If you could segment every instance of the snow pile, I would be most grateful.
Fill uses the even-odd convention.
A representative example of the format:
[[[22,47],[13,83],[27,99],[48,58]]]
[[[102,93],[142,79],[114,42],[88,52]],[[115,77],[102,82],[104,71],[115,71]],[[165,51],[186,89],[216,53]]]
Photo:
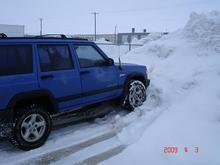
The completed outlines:
[[[115,45],[112,43],[108,41],[107,42],[105,38],[101,38],[96,41],[96,42],[99,47],[111,58],[113,58],[117,63],[118,61],[119,56],[123,56],[127,53],[129,52],[129,47],[128,43],[124,43],[124,45]],[[133,38],[131,44],[135,44],[131,46],[131,48],[132,50],[141,46],[152,41],[155,41],[161,38],[162,38],[163,34],[162,33],[158,33],[154,32],[156,33],[151,33],[146,37],[139,40],[137,38]],[[161,51],[159,50],[157,50],[157,47],[155,46],[152,51],[157,51]],[[170,50],[166,50],[168,51],[168,55]],[[165,47],[164,49],[166,49]],[[136,44],[138,45],[135,45]]]
[[[133,44],[139,44],[139,42],[140,40],[135,37],[131,40],[132,45]]]
[[[192,14],[184,29],[175,32],[156,40],[148,42],[142,47],[133,50],[123,57],[121,61],[147,65],[150,78],[151,78],[151,85],[149,89],[150,99],[140,108],[142,112],[132,112],[135,113],[140,113],[141,118],[137,118],[135,122],[124,128],[118,136],[119,140],[125,144],[132,144],[120,154],[102,163],[103,164],[161,164],[170,164],[168,165],[185,164],[191,165],[198,164],[220,164],[220,159],[219,155],[220,151],[220,90],[219,86],[220,82],[220,55],[218,51],[219,43],[219,31],[220,16],[219,12],[211,12],[206,14]],[[178,147],[178,153],[174,154],[164,153],[164,147]],[[154,122],[147,117],[152,115],[157,115]],[[156,98],[156,104],[148,104]],[[184,151],[185,147],[188,147],[188,152]],[[196,146],[200,151],[195,152]],[[155,95],[151,95],[153,90]],[[124,117],[120,119],[123,121]]]
[[[220,52],[220,12],[214,11],[207,14],[202,14],[192,13],[190,17],[190,19],[184,28],[184,35],[188,38],[193,39],[191,40],[196,40],[201,43],[207,46],[211,46],[212,48],[216,49],[216,51]]]
[[[132,44],[145,44],[151,41],[154,41],[159,39],[164,35],[162,33],[154,32],[155,33],[150,33],[148,36],[143,38],[139,40],[135,38],[135,39],[132,40]]]
[[[108,57],[113,58],[117,63],[119,55],[124,53],[128,52],[128,47],[115,45],[106,43],[102,44],[104,43],[97,43],[97,44]]]
[[[112,44],[113,43],[109,41],[104,38],[101,38],[97,39],[96,43],[108,43]]]

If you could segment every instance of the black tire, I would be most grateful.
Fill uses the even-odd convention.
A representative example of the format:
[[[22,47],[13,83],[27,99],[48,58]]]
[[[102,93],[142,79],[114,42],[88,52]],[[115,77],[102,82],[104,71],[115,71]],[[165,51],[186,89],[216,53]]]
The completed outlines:
[[[144,84],[139,80],[137,80],[131,79],[133,80],[128,81],[125,86],[125,88],[123,94],[121,98],[121,104],[123,108],[127,110],[132,111],[137,107],[141,105],[146,99],[146,88]],[[131,94],[131,89],[135,82],[136,84],[140,85],[141,91],[142,93],[143,91],[143,98],[141,99],[142,101],[142,103],[141,102],[140,105],[133,105],[130,100],[129,98],[132,96],[130,96]]]
[[[21,149],[26,151],[37,148],[43,145],[47,139],[50,133],[51,129],[51,119],[50,115],[43,106],[33,105],[32,106],[28,106],[17,110],[18,113],[16,115],[14,128],[13,126],[12,130],[12,134],[9,139],[10,142],[17,147]],[[30,115],[30,118],[35,115],[37,115],[37,117],[41,117],[42,120],[45,125],[41,126],[43,127],[43,133],[41,132],[42,135],[37,137],[39,138],[39,139],[35,141],[31,141],[31,142],[24,139],[24,135],[22,136],[24,127],[23,129],[22,125],[28,118]],[[34,126],[30,127],[32,128],[27,128],[30,133],[29,129],[35,129],[35,133],[38,128],[34,128]],[[31,120],[31,118],[29,122],[30,124]],[[30,135],[29,135],[30,137],[32,136]]]

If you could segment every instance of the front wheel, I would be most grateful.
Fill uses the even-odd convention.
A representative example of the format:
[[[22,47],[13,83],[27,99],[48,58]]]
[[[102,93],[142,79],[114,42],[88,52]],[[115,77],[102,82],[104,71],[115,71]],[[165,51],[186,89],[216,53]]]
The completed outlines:
[[[23,150],[28,150],[32,149],[37,148],[43,145],[47,139],[50,133],[51,129],[51,119],[49,114],[43,107],[34,105],[32,106],[23,108],[19,110],[21,112],[17,114],[17,115],[14,128],[13,127],[13,132],[11,138],[10,136],[10,140],[14,145]]]
[[[141,106],[146,99],[146,88],[144,84],[141,81],[137,80],[133,80],[129,81],[124,92],[125,92],[124,95],[122,104],[124,108],[129,110],[132,111],[137,107]]]

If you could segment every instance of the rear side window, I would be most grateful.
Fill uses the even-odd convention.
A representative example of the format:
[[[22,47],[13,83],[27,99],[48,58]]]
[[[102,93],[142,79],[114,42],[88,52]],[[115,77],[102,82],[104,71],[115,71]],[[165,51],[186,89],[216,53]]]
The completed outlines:
[[[33,63],[32,46],[30,45],[5,45],[7,46],[0,45],[0,76],[11,75],[17,74],[21,74],[32,73],[33,71]]]
[[[40,61],[41,70],[42,72],[51,71],[61,70],[72,69],[73,67],[72,59],[70,54],[68,45],[39,45],[38,48],[39,55]]]

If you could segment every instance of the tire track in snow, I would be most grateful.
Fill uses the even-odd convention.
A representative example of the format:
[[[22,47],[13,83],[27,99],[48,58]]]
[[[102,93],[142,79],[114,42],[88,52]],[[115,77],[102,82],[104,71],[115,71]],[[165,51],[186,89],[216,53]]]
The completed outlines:
[[[115,133],[110,131],[106,133],[97,137],[93,138],[90,139],[85,141],[78,144],[73,145],[65,148],[59,149],[55,151],[49,153],[45,153],[45,154],[38,157],[35,157],[33,161],[33,159],[29,160],[27,160],[24,162],[19,164],[22,165],[27,165],[25,164],[32,165],[36,165],[49,164],[53,162],[57,161],[62,158],[70,155],[75,153],[76,152],[92,145],[108,139],[111,138],[117,134]]]
[[[98,154],[89,158],[88,158],[81,162],[73,164],[76,165],[95,165],[114,156],[118,154],[123,151],[126,147],[125,145],[121,145],[119,146],[118,146],[102,153],[100,154]]]

